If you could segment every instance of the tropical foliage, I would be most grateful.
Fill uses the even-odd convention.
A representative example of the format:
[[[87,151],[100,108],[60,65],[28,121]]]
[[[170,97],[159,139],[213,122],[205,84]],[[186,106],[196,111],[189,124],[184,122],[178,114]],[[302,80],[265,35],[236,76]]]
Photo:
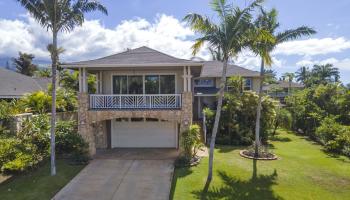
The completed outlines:
[[[241,77],[230,77],[227,82],[229,88],[229,91],[225,93],[222,112],[222,118],[220,122],[219,130],[216,143],[218,144],[233,145],[252,145],[255,138],[254,133],[255,128],[256,112],[255,113],[258,103],[258,96],[255,92],[247,91],[242,92],[240,88],[241,82]],[[267,96],[262,97],[262,112],[261,137],[262,143],[267,144],[268,135],[273,128],[276,117],[277,102],[276,102]],[[213,120],[216,113],[207,108],[204,112],[206,116],[206,123],[209,130],[213,125]]]
[[[315,85],[298,92],[286,98],[287,108],[292,116],[292,128],[300,133],[308,136],[312,139],[324,145],[328,150],[339,153],[343,153],[348,155],[347,151],[348,147],[350,134],[349,130],[350,122],[350,92],[347,88],[343,87],[338,84],[330,84],[324,85]]]
[[[49,117],[46,115],[39,115],[25,121],[24,120],[21,131],[15,134],[10,134],[0,131],[0,172],[6,172],[10,173],[28,170],[35,167],[49,156],[50,148],[50,136],[49,132],[50,128]],[[57,126],[56,132],[57,136],[56,145],[57,143],[57,153],[67,156],[75,162],[86,162],[88,159],[87,153],[88,149],[88,145],[77,132],[75,122],[67,121],[59,121],[56,126]]]
[[[339,82],[340,75],[339,70],[339,69],[335,67],[331,64],[327,64],[323,65],[314,65],[311,70],[306,67],[300,67],[296,73],[297,82],[298,81],[304,84],[305,86],[310,87],[314,85],[323,84],[334,83]]]

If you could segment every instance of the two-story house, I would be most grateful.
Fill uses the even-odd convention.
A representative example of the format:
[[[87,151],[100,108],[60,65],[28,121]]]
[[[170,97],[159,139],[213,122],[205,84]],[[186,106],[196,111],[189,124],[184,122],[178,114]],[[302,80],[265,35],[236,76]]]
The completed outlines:
[[[178,148],[181,134],[193,121],[201,117],[201,111],[205,106],[214,107],[222,69],[222,63],[217,61],[195,61],[176,58],[147,47],[141,47],[98,59],[64,64],[65,68],[79,70],[79,85],[78,132],[89,142],[91,155],[95,155],[96,149],[117,148]],[[245,83],[243,87],[248,90],[257,90],[258,86],[259,73],[229,64],[227,76],[239,75],[244,77]],[[97,94],[87,94],[87,73],[95,74],[97,81]]]

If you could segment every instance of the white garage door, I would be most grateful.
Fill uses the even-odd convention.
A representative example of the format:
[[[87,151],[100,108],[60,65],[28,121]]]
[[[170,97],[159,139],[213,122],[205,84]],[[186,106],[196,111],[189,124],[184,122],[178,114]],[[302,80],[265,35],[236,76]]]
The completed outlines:
[[[112,148],[120,147],[129,148],[177,148],[177,127],[176,123],[172,122],[159,122],[153,121],[131,122],[123,122],[112,120],[111,140],[111,144]]]

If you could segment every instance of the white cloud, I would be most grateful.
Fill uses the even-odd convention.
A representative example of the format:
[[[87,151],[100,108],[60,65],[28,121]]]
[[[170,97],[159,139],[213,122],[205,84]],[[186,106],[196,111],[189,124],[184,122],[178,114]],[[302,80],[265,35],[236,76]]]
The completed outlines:
[[[144,19],[140,18],[122,21],[119,25],[112,29],[104,27],[98,20],[86,20],[82,27],[78,27],[73,31],[69,33],[59,33],[59,46],[61,46],[66,50],[60,58],[64,61],[72,61],[97,58],[126,50],[128,48],[136,48],[145,45],[177,57],[184,58],[191,58],[191,52],[190,48],[194,42],[188,37],[195,36],[193,32],[181,22],[173,17],[162,14],[156,16],[154,22],[150,22]],[[50,34],[36,23],[34,19],[25,14],[24,20],[10,20],[0,19],[0,34],[2,38],[0,41],[0,56],[16,56],[19,51],[33,53],[38,59],[50,59],[45,47],[51,40]],[[208,54],[204,49],[197,55],[209,59]]]
[[[350,40],[348,40],[343,37],[338,37],[340,38],[327,38],[317,39],[317,38],[305,40],[301,40],[286,42],[281,44],[277,46],[276,50],[274,52],[275,55],[298,55],[305,56],[324,55],[330,53],[336,53],[341,52],[345,50],[350,49]]]
[[[310,59],[302,60],[296,63],[297,66],[309,66],[309,67],[316,64],[333,64],[333,65],[341,70],[348,71],[350,71],[350,59],[348,58],[342,59],[340,60],[333,57],[332,58],[328,58],[323,60],[312,60]]]
[[[234,59],[234,63],[240,66],[245,67],[249,69],[256,70],[260,70],[261,60],[261,58],[252,52],[248,50],[243,50],[243,52],[238,55],[236,59]],[[273,56],[272,57],[272,62],[273,60],[272,67],[273,68],[279,68],[283,67],[286,62],[286,61],[282,59],[278,59],[277,57]],[[266,67],[268,67],[267,65]]]

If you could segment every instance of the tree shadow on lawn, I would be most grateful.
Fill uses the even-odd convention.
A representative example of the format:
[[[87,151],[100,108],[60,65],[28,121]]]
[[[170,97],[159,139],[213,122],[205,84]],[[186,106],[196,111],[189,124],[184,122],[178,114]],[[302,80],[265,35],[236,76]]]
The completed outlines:
[[[277,136],[272,136],[268,139],[271,141],[284,142],[288,142],[293,141],[291,139],[287,137],[283,137],[276,135]]]
[[[216,145],[215,148],[219,150],[220,153],[226,153],[231,152],[237,150],[245,149],[248,147],[246,146],[241,146],[225,145]]]
[[[277,184],[276,181],[278,176],[276,170],[270,175],[257,175],[257,171],[256,160],[253,160],[253,169],[252,178],[249,180],[241,180],[228,174],[224,171],[218,171],[218,177],[223,181],[223,185],[219,187],[210,187],[208,191],[202,190],[198,191],[194,191],[193,194],[199,199],[214,199],[251,200],[283,200],[283,198],[275,194],[272,190],[272,186]]]

